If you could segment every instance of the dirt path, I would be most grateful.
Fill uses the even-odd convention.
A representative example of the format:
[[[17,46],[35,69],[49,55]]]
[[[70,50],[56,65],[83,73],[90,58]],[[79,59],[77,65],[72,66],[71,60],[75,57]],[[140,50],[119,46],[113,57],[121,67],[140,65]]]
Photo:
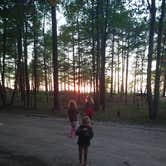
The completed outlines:
[[[43,165],[44,166],[46,162],[48,166],[77,166],[78,164],[77,150],[76,139],[72,139],[67,137],[67,133],[69,128],[68,120],[64,119],[58,119],[53,117],[41,116],[32,116],[12,114],[0,113],[0,165],[6,159],[14,160],[10,157],[15,156],[14,161],[18,159],[18,160],[24,157],[28,161],[27,155],[28,156],[33,159],[35,163],[40,161]],[[166,129],[162,128],[153,128],[141,126],[137,126],[125,125],[114,123],[106,123],[94,122],[94,130],[95,136],[92,142],[92,144],[89,150],[89,165],[92,166],[158,166],[165,166],[166,160]],[[19,166],[24,165],[17,162],[14,166]],[[31,165],[29,164],[28,166],[37,165],[32,163]],[[3,166],[10,166],[7,164]]]

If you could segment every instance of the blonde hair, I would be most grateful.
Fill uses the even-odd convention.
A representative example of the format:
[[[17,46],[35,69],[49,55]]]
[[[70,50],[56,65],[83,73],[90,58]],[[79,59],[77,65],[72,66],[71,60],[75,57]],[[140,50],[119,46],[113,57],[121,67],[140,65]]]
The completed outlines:
[[[72,100],[69,100],[68,105],[68,109],[71,108],[72,104],[77,111],[78,107],[76,101],[74,99],[70,99]]]
[[[88,116],[84,116],[82,119],[82,124],[85,125],[89,125],[91,122],[90,118]]]
[[[87,96],[86,98],[86,102],[90,101],[90,103],[94,104],[94,101],[92,97],[91,96]]]

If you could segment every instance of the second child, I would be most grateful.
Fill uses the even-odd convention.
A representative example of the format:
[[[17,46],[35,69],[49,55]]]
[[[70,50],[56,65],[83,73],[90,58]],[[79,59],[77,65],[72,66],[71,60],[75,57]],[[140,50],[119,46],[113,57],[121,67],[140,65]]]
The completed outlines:
[[[94,101],[92,97],[91,96],[87,96],[86,100],[84,101],[86,102],[85,109],[85,113],[84,111],[85,116],[87,116],[92,120],[93,120],[94,112]]]
[[[75,100],[70,100],[68,104],[68,115],[71,127],[70,134],[69,136],[71,137],[75,137],[76,136],[75,133],[77,129],[79,126],[79,114],[78,107]]]

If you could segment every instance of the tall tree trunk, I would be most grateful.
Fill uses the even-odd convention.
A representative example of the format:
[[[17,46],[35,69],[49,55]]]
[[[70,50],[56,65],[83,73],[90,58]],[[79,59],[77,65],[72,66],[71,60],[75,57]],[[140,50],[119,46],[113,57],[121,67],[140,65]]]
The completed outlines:
[[[54,6],[51,7],[52,23],[52,41],[53,57],[53,75],[54,91],[54,100],[53,104],[54,106],[53,111],[58,110],[60,108],[59,105],[59,91],[58,76],[58,57],[57,42],[57,28],[56,13],[56,7]]]
[[[43,8],[43,48],[44,46],[43,54],[44,68],[44,74],[45,86],[46,100],[48,104],[48,87],[47,76],[47,72],[46,57],[46,48],[45,33],[45,11],[46,13],[45,9],[45,5]]]
[[[114,73],[114,80],[115,78],[114,83],[114,93],[118,92],[117,91],[117,64],[115,62]]]
[[[24,103],[25,101],[25,96],[24,85],[24,81],[23,77],[24,69],[22,61],[23,57],[23,51],[22,49],[23,45],[22,41],[23,31],[23,17],[24,16],[22,16],[18,24],[17,25],[18,31],[19,29],[18,36],[18,40],[17,38],[18,42],[18,65],[19,81],[19,88],[21,95],[21,99]],[[20,5],[20,11],[22,15],[23,15],[23,3],[21,7]]]
[[[24,68],[25,72],[25,77],[26,87],[25,85],[26,93],[26,104],[28,108],[29,106],[30,91],[29,78],[28,68],[28,64],[27,59],[28,59],[27,44],[27,25],[28,27],[27,23],[27,19],[25,16],[24,23],[25,21],[24,32],[24,51],[25,63],[24,61],[25,65],[24,66],[25,70]]]
[[[125,102],[127,105],[127,101],[128,89],[128,73],[129,59],[129,39],[127,43],[128,43],[128,48],[126,58],[126,74],[125,87]]]
[[[154,119],[153,108],[152,90],[151,87],[151,77],[152,73],[151,71],[152,63],[153,55],[154,39],[154,29],[155,21],[156,11],[155,0],[152,0],[152,3],[150,7],[150,23],[149,40],[148,57],[147,75],[147,97],[148,105],[149,117],[151,120]]]
[[[113,92],[113,83],[114,75],[113,77],[114,63],[114,47],[115,43],[114,45],[115,41],[115,33],[113,29],[112,40],[112,56],[111,69],[111,87],[110,94],[112,98]]]
[[[92,19],[91,17],[92,21],[92,25],[91,23],[92,29],[91,28],[92,33],[91,31],[92,35],[92,80],[93,94],[95,100],[96,88],[96,78],[95,69],[96,71],[95,62],[95,37],[94,24],[95,20],[94,19],[94,13],[95,15],[94,11],[95,13],[94,8],[94,0],[92,0]]]
[[[141,80],[140,84],[141,98],[141,104],[142,106],[145,101],[145,89],[143,90],[144,76],[144,68],[145,54],[145,50],[143,50],[141,54]]]
[[[123,42],[124,38],[123,36],[122,38],[122,58],[121,56],[122,60],[122,68],[121,75],[122,79],[121,86],[121,94],[124,95],[124,78],[125,64],[125,54],[124,56],[125,52],[123,48],[124,44],[124,40]],[[122,33],[123,33],[123,32],[122,31]]]
[[[37,81],[38,83],[37,79],[38,81],[37,76],[37,64],[38,66],[37,61],[37,39],[38,41],[37,36],[37,13],[36,8],[34,3],[34,9],[33,24],[33,30],[34,46],[34,64],[33,68],[34,76],[34,108],[37,109],[37,83],[38,85]]]
[[[96,88],[95,103],[95,107],[97,111],[99,108],[99,70],[100,54],[100,35],[99,31],[100,33],[99,26],[100,28],[99,24],[100,25],[99,19],[100,20],[99,12],[100,0],[97,0],[97,8],[96,13],[97,17],[95,18],[97,18],[96,23],[97,24],[96,31],[97,35],[96,33],[97,43],[96,58]]]
[[[70,89],[69,87],[70,85],[70,73],[69,70],[67,74],[66,84],[66,88],[69,92]],[[69,52],[68,54],[68,65],[70,63]],[[74,74],[75,76],[75,73]],[[75,89],[74,90],[75,92]]]
[[[142,95],[143,91],[143,87],[144,77],[144,67],[145,53],[144,55],[145,49],[141,54],[141,77],[140,90]]]
[[[74,36],[74,32],[72,32],[72,48],[73,56],[72,54],[73,58],[72,56],[73,60],[73,69],[72,67],[73,72],[73,76],[74,88],[74,93],[76,93],[76,76],[75,72],[76,74],[75,65],[75,45]],[[73,31],[74,31],[74,30],[73,29]]]
[[[23,70],[21,69],[23,69],[21,61],[22,59],[22,41],[23,25],[23,1],[22,3],[18,3],[16,7],[17,7],[18,13],[17,17],[16,15],[17,32],[17,52],[18,56],[17,63],[16,61],[17,66],[15,74],[15,80],[14,91],[13,91],[11,99],[10,104],[13,104],[15,95],[17,89],[17,85],[19,85],[19,89],[21,93],[21,98],[23,102],[25,100],[23,83],[23,72],[22,74]]]
[[[108,16],[107,18],[108,14],[108,3],[109,1],[107,0],[106,5],[104,0],[102,2],[102,15],[103,23],[101,29],[101,66],[100,81],[100,97],[102,109],[104,112],[105,108],[105,52],[106,48],[107,32],[107,22]],[[107,11],[104,11],[105,10]]]
[[[1,78],[2,80],[1,93],[3,97],[2,96],[3,100],[2,99],[4,107],[6,104],[6,97],[5,82],[5,68],[6,64],[5,66],[6,53],[6,49],[7,41],[6,36],[7,38],[6,34],[7,36],[6,32],[6,28],[7,24],[6,26],[7,22],[6,19],[7,18],[3,19],[3,23],[4,27],[3,32],[3,49],[2,64],[2,69]]]
[[[159,107],[159,103],[160,87],[160,83],[161,67],[161,42],[162,38],[163,26],[163,21],[165,13],[165,0],[162,0],[161,15],[159,21],[158,34],[157,49],[157,57],[156,64],[155,83],[155,89],[154,93],[155,91],[154,100],[154,119],[158,118],[157,117],[157,115]]]
[[[166,93],[166,70],[164,73],[164,79],[163,88],[163,92],[162,96],[165,97]]]
[[[133,94],[134,93],[133,99],[133,103],[134,105],[136,101],[135,96],[136,98],[136,89],[137,81],[137,77],[138,63],[138,56],[136,56],[135,66],[134,79],[134,90]]]
[[[164,46],[163,49],[162,53],[163,51],[162,55],[163,53],[162,57],[162,61],[163,65],[162,64],[163,68],[163,78],[164,78],[163,82],[163,86],[162,97],[165,97],[166,93],[166,53],[165,55],[166,51],[166,49]],[[165,44],[166,46],[166,30],[165,30],[164,34],[163,47]]]
[[[3,88],[0,82],[0,94],[3,106],[5,106],[5,101],[3,92]]]
[[[81,59],[80,44],[80,25],[79,27],[78,15],[77,18],[77,35],[78,39],[77,39],[78,53],[78,92],[80,95],[81,81]]]
[[[118,90],[118,95],[120,91],[120,50],[119,52],[120,48],[119,39],[118,42],[118,56],[117,54],[118,58],[118,73],[117,78],[118,76],[118,82],[117,80],[118,84],[117,82]]]
[[[15,75],[14,88],[13,92],[11,96],[10,103],[10,105],[13,105],[15,97],[16,91],[17,91],[18,79],[19,78],[18,71],[18,59],[15,59]],[[18,50],[15,51],[18,52]],[[17,45],[18,45],[18,44],[17,43]]]

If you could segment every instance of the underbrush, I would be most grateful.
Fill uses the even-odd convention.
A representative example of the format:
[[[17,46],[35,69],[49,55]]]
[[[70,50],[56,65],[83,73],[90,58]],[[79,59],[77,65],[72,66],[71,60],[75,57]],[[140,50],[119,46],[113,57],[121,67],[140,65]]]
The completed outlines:
[[[166,124],[166,100],[162,100],[160,104],[160,109],[158,113],[158,117],[156,121],[154,122],[150,121],[148,115],[148,111],[147,106],[146,99],[144,98],[129,96],[127,98],[127,103],[125,102],[125,98],[121,96],[115,95],[111,98],[108,93],[106,96],[106,103],[105,112],[100,109],[95,112],[95,116],[94,119],[100,121],[118,121],[122,122],[141,123],[147,123]],[[29,107],[26,106],[26,103],[22,102],[19,96],[19,94],[16,94],[15,98],[14,103],[12,106],[8,106],[2,110],[8,110],[9,112],[28,113],[37,113],[49,115],[59,117],[67,117],[67,106],[69,99],[73,99],[73,98],[77,101],[81,115],[83,115],[85,105],[84,101],[87,94],[84,94],[76,95],[72,92],[61,92],[59,96],[59,101],[60,105],[59,110],[55,111],[53,111],[53,98],[52,93],[48,93],[48,101],[46,95],[44,92],[39,92],[37,95],[37,109],[34,109],[34,99],[33,95],[30,96]]]

